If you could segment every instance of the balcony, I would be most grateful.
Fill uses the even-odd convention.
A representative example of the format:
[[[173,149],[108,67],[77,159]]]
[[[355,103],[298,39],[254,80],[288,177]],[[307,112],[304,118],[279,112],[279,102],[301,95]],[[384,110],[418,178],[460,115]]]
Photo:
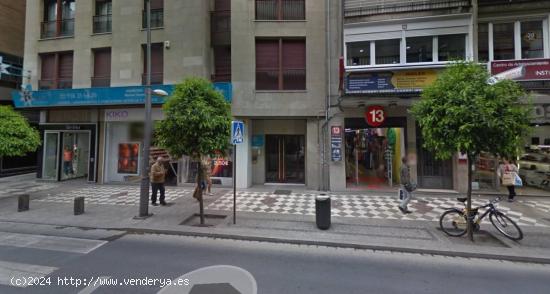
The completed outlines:
[[[152,73],[151,76],[151,85],[162,85],[163,83],[163,73]],[[147,74],[142,74],[142,85],[146,85],[147,83]]]
[[[305,0],[255,0],[256,10],[256,20],[305,20]]]
[[[163,21],[164,15],[164,11],[161,7],[161,9],[151,9],[151,28],[162,28],[164,25]],[[145,9],[142,14],[142,20],[143,20],[142,24],[142,28],[145,29],[147,28],[147,12]]]
[[[41,38],[44,39],[50,38],[63,37],[74,36],[74,19],[65,19],[67,20],[55,21],[46,21],[41,23]]]
[[[212,46],[226,46],[231,44],[231,11],[215,11],[211,13],[211,38]]]
[[[93,88],[98,87],[110,87],[111,76],[108,77],[92,77],[91,80],[91,85]]]
[[[106,15],[98,15],[93,17],[93,33],[96,34],[107,33],[111,33],[112,31],[112,16],[113,15],[110,14]]]
[[[44,80],[39,80],[38,83],[39,90],[44,90],[63,89],[71,89],[72,87],[72,79],[42,79]]]
[[[445,9],[466,7],[470,7],[470,0],[345,0],[344,9],[344,17],[354,17],[378,15],[382,14],[403,13],[441,9]]]

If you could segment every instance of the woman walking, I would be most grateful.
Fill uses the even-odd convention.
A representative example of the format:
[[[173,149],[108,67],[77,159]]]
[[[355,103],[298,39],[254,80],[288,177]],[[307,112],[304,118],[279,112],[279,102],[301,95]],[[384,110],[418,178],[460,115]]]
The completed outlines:
[[[517,166],[513,163],[507,158],[503,158],[503,163],[500,167],[500,171],[499,171],[501,179],[503,185],[507,187],[509,194],[508,201],[513,202],[516,195],[515,188],[515,177],[517,176],[518,170]]]

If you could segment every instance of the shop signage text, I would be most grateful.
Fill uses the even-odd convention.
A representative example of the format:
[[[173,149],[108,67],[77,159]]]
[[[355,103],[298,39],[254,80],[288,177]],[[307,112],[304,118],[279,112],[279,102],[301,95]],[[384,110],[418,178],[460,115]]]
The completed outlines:
[[[342,134],[342,127],[340,126],[332,126],[331,129],[331,157],[332,161],[342,161],[342,141],[343,143]]]
[[[434,70],[410,70],[406,71],[379,72],[365,73],[353,73],[348,75],[346,79],[346,94],[352,94],[386,93],[413,92],[420,92],[424,88],[433,83],[437,77],[437,72]]]
[[[143,108],[128,108],[124,109],[105,109],[104,121],[109,122],[135,122],[144,120],[145,113]],[[163,120],[164,116],[161,108],[156,107],[152,109],[152,120]]]
[[[366,121],[368,125],[374,127],[378,127],[384,124],[386,117],[385,111],[383,107],[378,105],[374,105],[372,106],[368,106],[366,111],[365,114]]]
[[[524,75],[516,79],[521,81],[532,80],[550,80],[550,59],[530,59],[528,60],[519,60],[499,61],[495,61],[491,62],[491,75],[496,75],[512,69],[524,66]]]

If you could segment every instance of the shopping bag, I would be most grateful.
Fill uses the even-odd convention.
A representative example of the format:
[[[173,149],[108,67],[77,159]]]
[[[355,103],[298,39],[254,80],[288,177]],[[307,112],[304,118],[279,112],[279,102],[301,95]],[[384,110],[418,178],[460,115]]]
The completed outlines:
[[[521,177],[516,173],[513,174],[515,175],[514,182],[514,186],[518,187],[522,187],[523,185],[523,183]]]
[[[509,172],[504,172],[502,176],[502,185],[505,186],[513,186],[515,183],[515,173]]]
[[[402,189],[398,189],[398,196],[399,200],[403,200],[404,198],[404,194]]]

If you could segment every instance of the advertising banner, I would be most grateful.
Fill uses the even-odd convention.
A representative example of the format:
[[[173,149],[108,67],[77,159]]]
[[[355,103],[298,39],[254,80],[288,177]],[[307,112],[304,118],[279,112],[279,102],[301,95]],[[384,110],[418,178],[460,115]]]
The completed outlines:
[[[491,75],[497,75],[510,70],[517,68],[523,67],[524,73],[523,75],[514,79],[519,81],[540,80],[550,80],[550,59],[527,59],[523,60],[494,61],[490,65],[491,71]]]
[[[358,94],[381,93],[417,92],[420,92],[421,90],[435,81],[437,77],[437,72],[434,70],[407,70],[403,71],[372,72],[356,73],[352,73],[347,76],[346,81],[346,94]]]

